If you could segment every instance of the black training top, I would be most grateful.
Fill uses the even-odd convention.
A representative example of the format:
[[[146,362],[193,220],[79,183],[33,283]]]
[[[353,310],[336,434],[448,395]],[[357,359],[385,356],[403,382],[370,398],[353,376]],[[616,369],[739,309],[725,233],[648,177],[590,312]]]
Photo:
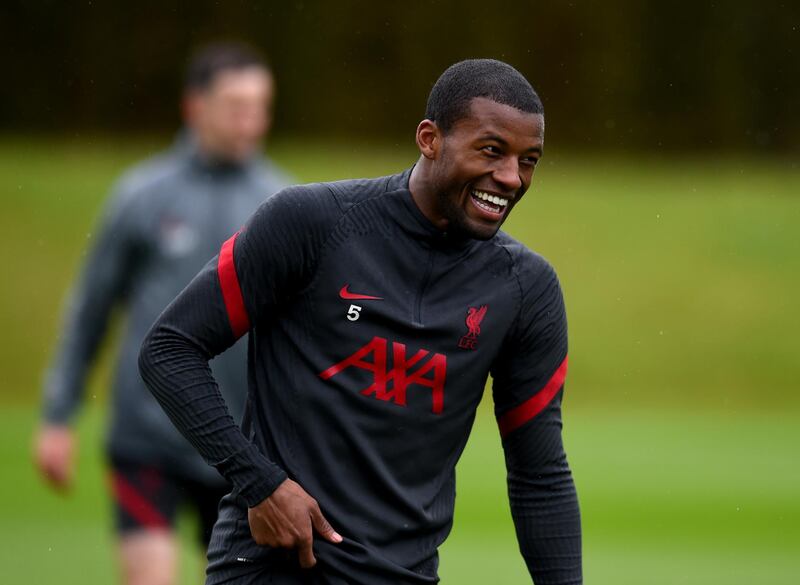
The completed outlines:
[[[455,493],[454,467],[466,443],[488,375],[493,376],[495,408],[506,456],[511,506],[521,550],[537,585],[581,582],[580,522],[576,494],[562,445],[560,403],[567,362],[567,339],[564,307],[556,274],[546,261],[501,232],[488,241],[455,238],[434,228],[412,201],[408,171],[391,177],[292,187],[269,199],[169,307],[151,329],[140,356],[141,375],[175,423],[206,459],[234,484],[234,495],[225,501],[209,554],[210,574],[260,570],[284,556],[251,541],[246,510],[262,501],[289,475],[317,500],[325,516],[345,540],[336,546],[316,537],[313,547],[321,569],[360,585],[437,582],[437,549],[451,530]],[[242,432],[228,414],[206,363],[249,331],[249,395]]]

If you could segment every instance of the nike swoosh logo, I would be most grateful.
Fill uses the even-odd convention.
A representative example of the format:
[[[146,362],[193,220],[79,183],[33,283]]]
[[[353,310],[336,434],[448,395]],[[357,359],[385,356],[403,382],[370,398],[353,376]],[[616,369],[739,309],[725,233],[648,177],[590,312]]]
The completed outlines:
[[[383,300],[382,297],[373,296],[369,295],[353,293],[348,290],[349,284],[345,284],[339,292],[339,296],[343,299],[348,300]]]

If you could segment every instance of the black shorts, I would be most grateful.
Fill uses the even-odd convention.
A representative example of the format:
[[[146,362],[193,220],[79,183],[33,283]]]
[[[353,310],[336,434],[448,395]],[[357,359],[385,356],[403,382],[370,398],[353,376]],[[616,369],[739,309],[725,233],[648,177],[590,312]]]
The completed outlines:
[[[219,518],[208,551],[208,561],[206,585],[347,585],[346,581],[325,573],[319,564],[312,569],[301,569],[296,550],[274,549],[256,544],[249,531],[247,504],[241,497],[227,495],[220,504]]]
[[[224,484],[210,485],[182,477],[158,467],[135,462],[112,458],[110,479],[115,516],[116,527],[119,534],[142,530],[174,529],[178,510],[187,506],[197,515],[199,522],[199,538],[202,545],[207,547],[217,515],[219,500],[231,490]]]

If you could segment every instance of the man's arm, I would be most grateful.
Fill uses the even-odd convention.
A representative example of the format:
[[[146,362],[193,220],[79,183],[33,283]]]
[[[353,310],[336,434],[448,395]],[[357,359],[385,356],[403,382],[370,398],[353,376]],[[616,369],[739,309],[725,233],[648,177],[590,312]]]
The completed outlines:
[[[581,527],[577,495],[562,443],[561,401],[567,365],[567,327],[562,295],[555,274],[548,265],[534,278],[529,279],[522,272],[523,300],[517,328],[509,338],[509,346],[493,369],[495,407],[506,459],[509,498],[520,549],[535,585],[573,585],[582,583]],[[532,281],[526,288],[525,280]]]
[[[55,358],[46,378],[43,400],[43,423],[35,439],[35,460],[44,475],[55,487],[66,488],[70,485],[73,469],[74,438],[70,424],[82,400],[87,374],[106,331],[112,309],[123,296],[135,268],[136,252],[136,237],[133,222],[135,215],[131,210],[131,194],[119,189],[111,200],[100,226],[100,233],[83,268],[82,273],[71,294]]]
[[[152,327],[143,344],[139,359],[140,371],[145,382],[176,426],[208,462],[225,476],[248,505],[251,531],[257,543],[276,547],[299,548],[301,563],[308,567],[315,563],[311,548],[312,527],[333,543],[341,540],[323,517],[316,502],[260,451],[242,432],[231,417],[208,365],[209,360],[229,347],[263,319],[268,319],[284,301],[302,288],[313,273],[319,251],[327,234],[325,227],[338,216],[338,207],[325,188],[302,187],[285,190],[263,204],[242,231],[223,244],[221,251],[167,308]]]

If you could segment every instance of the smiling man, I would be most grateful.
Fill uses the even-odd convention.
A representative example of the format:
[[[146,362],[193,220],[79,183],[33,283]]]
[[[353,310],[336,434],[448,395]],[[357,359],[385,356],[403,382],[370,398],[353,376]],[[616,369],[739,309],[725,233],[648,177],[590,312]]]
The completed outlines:
[[[520,549],[536,585],[581,583],[581,532],[577,497],[561,440],[561,400],[567,364],[567,338],[564,305],[556,274],[545,260],[498,230],[530,185],[543,148],[544,122],[542,103],[528,82],[511,66],[494,60],[469,60],[451,66],[435,84],[416,137],[421,156],[413,169],[388,177],[289,188],[267,201],[159,318],[148,335],[139,357],[142,375],[177,427],[235,487],[222,503],[209,550],[208,583],[355,584],[365,585],[437,583],[438,549],[451,530],[455,495],[455,465],[464,449],[489,373],[508,471],[509,496]],[[207,362],[250,331],[249,400],[242,430],[232,421]]]

